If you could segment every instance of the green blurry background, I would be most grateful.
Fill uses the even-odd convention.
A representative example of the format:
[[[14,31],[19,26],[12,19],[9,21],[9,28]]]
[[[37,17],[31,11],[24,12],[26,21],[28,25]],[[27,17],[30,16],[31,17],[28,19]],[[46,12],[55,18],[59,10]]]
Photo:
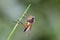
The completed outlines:
[[[16,21],[22,14],[30,2],[32,4],[27,13],[27,15],[34,15],[35,17],[35,22],[32,27],[30,34],[28,37],[26,36],[27,34],[23,32],[23,28],[22,25],[18,25],[18,26],[13,34],[10,39],[11,40],[60,40],[60,0],[0,0],[0,40],[6,40],[8,37],[13,28],[16,23],[13,21]],[[22,22],[25,20],[23,17]]]

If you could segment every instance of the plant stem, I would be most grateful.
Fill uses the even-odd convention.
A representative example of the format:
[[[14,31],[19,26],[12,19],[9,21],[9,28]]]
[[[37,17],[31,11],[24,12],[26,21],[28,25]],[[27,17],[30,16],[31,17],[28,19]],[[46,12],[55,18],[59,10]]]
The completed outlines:
[[[17,27],[19,22],[18,21],[10,33],[7,39],[8,40],[10,40],[11,37]],[[27,12],[31,5],[30,3],[22,15],[19,19],[20,22],[24,16]]]

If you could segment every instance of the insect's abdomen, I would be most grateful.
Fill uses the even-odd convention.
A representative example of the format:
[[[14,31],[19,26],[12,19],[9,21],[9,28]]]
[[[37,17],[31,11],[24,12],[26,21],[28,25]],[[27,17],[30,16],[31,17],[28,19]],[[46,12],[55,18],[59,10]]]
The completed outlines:
[[[26,29],[25,27],[24,32],[26,32],[30,30],[31,28],[31,23],[28,22],[26,25]]]
[[[25,27],[24,32],[26,32],[30,30],[30,27],[26,28]]]

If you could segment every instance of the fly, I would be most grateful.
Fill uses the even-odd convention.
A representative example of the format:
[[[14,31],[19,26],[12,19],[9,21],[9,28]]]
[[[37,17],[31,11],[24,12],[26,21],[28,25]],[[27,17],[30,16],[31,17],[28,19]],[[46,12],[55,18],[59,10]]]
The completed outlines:
[[[25,24],[21,22],[18,23],[21,24],[22,24],[24,28],[24,32],[26,32],[30,30],[31,30],[31,28],[35,20],[35,17],[31,15],[29,16],[28,16]]]

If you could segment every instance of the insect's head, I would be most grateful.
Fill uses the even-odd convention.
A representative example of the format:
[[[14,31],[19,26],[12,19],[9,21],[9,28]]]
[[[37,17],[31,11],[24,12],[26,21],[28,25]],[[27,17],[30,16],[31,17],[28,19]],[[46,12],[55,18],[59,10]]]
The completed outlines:
[[[33,23],[35,18],[35,16],[32,16],[30,15],[27,20],[28,22]]]
[[[35,19],[35,16],[30,15],[28,18],[29,19]]]
[[[32,19],[35,19],[35,16],[32,16]]]

